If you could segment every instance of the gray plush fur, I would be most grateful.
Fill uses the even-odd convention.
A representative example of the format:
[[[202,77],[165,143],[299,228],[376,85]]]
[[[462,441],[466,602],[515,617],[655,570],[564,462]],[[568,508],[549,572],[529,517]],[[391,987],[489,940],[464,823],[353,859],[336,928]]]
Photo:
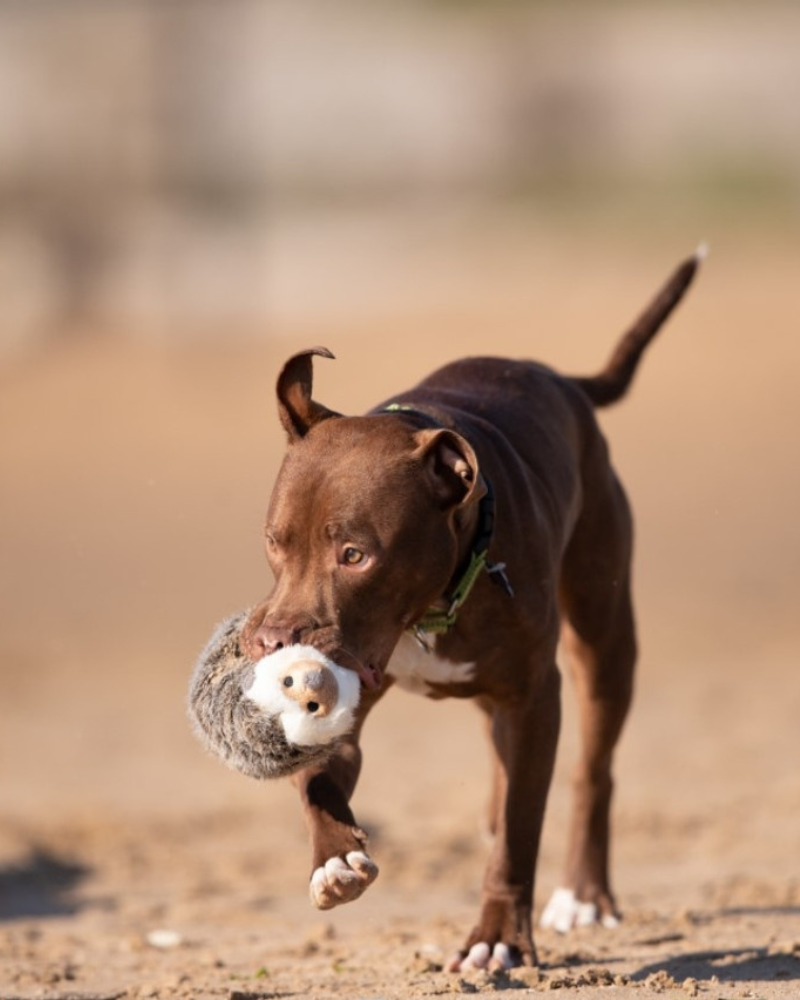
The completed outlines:
[[[286,776],[311,764],[321,762],[329,755],[335,744],[300,747],[288,743],[279,718],[267,714],[243,694],[252,685],[254,664],[245,658],[240,647],[240,633],[248,613],[243,612],[228,619],[218,626],[198,659],[190,683],[188,709],[195,733],[206,747],[230,766],[248,776],[260,779]]]

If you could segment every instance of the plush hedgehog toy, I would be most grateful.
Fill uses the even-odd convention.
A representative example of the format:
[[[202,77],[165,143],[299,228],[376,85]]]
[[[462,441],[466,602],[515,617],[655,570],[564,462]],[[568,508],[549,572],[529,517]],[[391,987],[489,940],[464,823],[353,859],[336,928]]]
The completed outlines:
[[[259,779],[284,776],[324,759],[353,725],[360,694],[359,676],[333,662],[314,647],[302,645],[286,647],[254,663],[246,659],[240,647],[241,630],[248,615],[241,613],[220,624],[200,656],[191,679],[188,710],[197,734],[206,747],[240,772]]]

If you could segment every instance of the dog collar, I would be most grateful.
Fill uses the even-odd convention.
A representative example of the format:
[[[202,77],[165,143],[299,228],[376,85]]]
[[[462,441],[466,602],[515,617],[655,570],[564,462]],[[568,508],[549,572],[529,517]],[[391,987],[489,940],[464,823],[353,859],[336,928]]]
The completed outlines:
[[[435,607],[429,608],[409,630],[426,651],[431,651],[428,637],[445,634],[455,625],[461,608],[468,598],[477,581],[484,572],[488,573],[491,579],[501,585],[509,596],[514,596],[514,592],[506,575],[504,563],[492,563],[488,557],[488,549],[493,536],[495,519],[495,498],[491,482],[484,476],[486,492],[479,502],[477,530],[466,566],[462,569],[454,586],[449,592],[447,609],[443,610]],[[436,418],[426,412],[405,404],[393,403],[383,408],[383,412],[412,414],[438,427],[443,426]]]

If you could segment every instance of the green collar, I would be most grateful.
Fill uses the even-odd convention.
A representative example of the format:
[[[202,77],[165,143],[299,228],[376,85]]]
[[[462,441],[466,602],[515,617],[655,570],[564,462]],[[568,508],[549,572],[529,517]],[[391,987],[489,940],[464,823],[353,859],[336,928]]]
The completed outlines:
[[[426,647],[425,636],[444,634],[456,624],[459,610],[469,596],[480,575],[487,569],[488,558],[486,549],[480,552],[472,551],[468,565],[453,591],[447,611],[430,607],[411,629],[416,638]]]
[[[468,598],[475,584],[484,571],[490,574],[490,578],[501,585],[509,596],[514,597],[514,592],[506,576],[504,563],[493,563],[489,561],[488,550],[493,534],[495,515],[495,500],[491,483],[484,477],[486,492],[479,502],[478,515],[478,524],[468,563],[461,573],[455,586],[450,593],[447,610],[433,607],[428,609],[417,622],[408,629],[426,651],[431,651],[428,637],[445,634],[455,625],[461,608]],[[400,403],[393,403],[383,407],[382,412],[411,414],[439,428],[443,426],[436,417],[413,406]]]
[[[470,555],[469,561],[451,592],[447,609],[429,608],[409,630],[426,651],[430,651],[429,637],[447,633],[457,622],[459,611],[468,598],[479,577],[485,572],[489,574],[491,580],[501,585],[511,598],[515,595],[505,572],[505,564],[489,562],[488,551],[493,532],[495,513],[495,502],[491,483],[484,478],[486,493],[479,502],[479,513],[478,526]]]

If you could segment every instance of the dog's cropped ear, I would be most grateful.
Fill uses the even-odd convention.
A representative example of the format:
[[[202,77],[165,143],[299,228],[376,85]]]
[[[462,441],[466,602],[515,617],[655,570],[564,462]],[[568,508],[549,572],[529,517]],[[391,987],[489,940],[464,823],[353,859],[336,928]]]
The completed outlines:
[[[484,495],[487,490],[480,474],[477,457],[472,447],[461,435],[447,429],[419,431],[415,436],[418,447],[415,453],[423,462],[425,472],[443,509],[462,507]]]
[[[279,376],[276,389],[277,393],[279,417],[282,425],[287,432],[290,442],[295,441],[305,436],[313,425],[323,420],[340,415],[311,399],[313,374],[312,369],[312,359],[314,355],[333,359],[334,355],[325,347],[316,347],[294,355],[285,364]]]

